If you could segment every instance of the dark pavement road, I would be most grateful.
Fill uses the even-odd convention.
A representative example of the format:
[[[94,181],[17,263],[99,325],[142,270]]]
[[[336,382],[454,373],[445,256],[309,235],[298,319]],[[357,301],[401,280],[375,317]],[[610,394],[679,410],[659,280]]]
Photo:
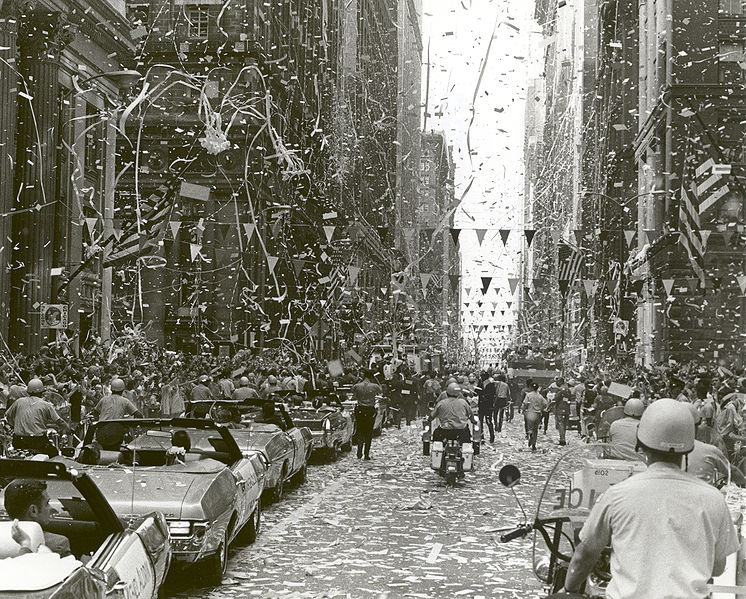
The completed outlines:
[[[291,489],[282,501],[264,509],[261,533],[253,546],[233,548],[224,584],[217,588],[204,588],[189,574],[171,577],[165,594],[179,599],[247,597],[275,598],[368,597],[538,597],[542,588],[531,572],[532,538],[501,544],[496,529],[515,526],[522,521],[520,510],[510,492],[499,484],[496,473],[506,462],[520,466],[524,478],[516,490],[530,514],[534,509],[542,486],[560,451],[552,425],[548,437],[540,437],[538,453],[527,452],[520,415],[492,445],[485,444],[480,455],[475,457],[477,470],[468,474],[464,483],[456,488],[447,488],[421,452],[420,425],[387,430],[373,442],[372,461],[359,461],[353,452],[332,463],[311,466],[306,485]]]

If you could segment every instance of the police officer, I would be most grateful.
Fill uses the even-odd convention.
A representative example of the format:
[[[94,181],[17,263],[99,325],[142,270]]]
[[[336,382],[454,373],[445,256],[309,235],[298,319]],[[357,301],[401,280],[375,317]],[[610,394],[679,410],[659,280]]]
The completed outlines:
[[[714,485],[727,480],[729,471],[727,458],[723,452],[716,446],[696,439],[696,432],[702,421],[702,416],[699,410],[692,404],[686,404],[693,416],[695,423],[695,439],[693,451],[687,456],[686,465],[687,472],[708,483]],[[743,474],[735,467],[731,467],[732,478],[739,486],[743,486]]]
[[[357,449],[357,457],[370,460],[370,451],[376,415],[376,397],[382,394],[382,389],[380,385],[375,382],[373,370],[365,370],[363,381],[353,386],[353,398],[356,402],[355,414],[356,420],[356,428],[358,448]]]
[[[671,399],[661,399],[650,405],[643,414],[637,432],[637,448],[644,453],[649,469],[613,486],[603,493],[593,508],[580,534],[581,543],[577,546],[568,569],[565,585],[565,592],[578,592],[606,547],[614,545],[611,560],[611,579],[605,595],[610,599],[682,597],[697,599],[708,597],[707,582],[724,572],[727,557],[738,550],[739,542],[725,499],[719,491],[681,469],[682,458],[693,450],[695,443],[695,423],[688,406]]]
[[[53,457],[58,455],[58,451],[45,435],[49,428],[55,428],[61,432],[69,432],[69,427],[57,413],[51,403],[43,399],[44,385],[40,379],[34,378],[29,381],[27,388],[27,395],[16,400],[10,407],[6,413],[6,420],[14,427],[13,445],[14,449],[25,449],[39,452]]]
[[[208,375],[201,375],[198,380],[198,384],[193,387],[190,393],[190,398],[192,402],[209,401],[214,399],[213,395],[208,385],[210,378]]]
[[[249,386],[250,384],[248,377],[242,376],[239,381],[239,387],[235,389],[232,395],[232,399],[238,401],[244,401],[252,399],[256,399],[259,397],[257,392]]]
[[[610,427],[609,433],[611,457],[618,459],[624,459],[631,460],[638,459],[635,449],[637,442],[637,431],[640,419],[645,409],[643,402],[638,398],[629,398],[625,404],[623,411],[625,416],[622,418],[613,422]]]
[[[125,391],[126,386],[124,382],[121,378],[114,378],[111,383],[111,394],[101,399],[95,407],[93,413],[97,416],[99,421],[118,420],[131,416],[138,418],[144,417],[133,402],[120,394]]]
[[[446,398],[440,401],[433,410],[430,417],[430,421],[436,418],[439,422],[439,427],[433,431],[432,441],[441,441],[452,438],[456,438],[462,443],[467,443],[471,441],[471,432],[469,426],[470,421],[477,431],[479,427],[469,403],[463,396],[460,386],[456,383],[450,383],[446,389]]]

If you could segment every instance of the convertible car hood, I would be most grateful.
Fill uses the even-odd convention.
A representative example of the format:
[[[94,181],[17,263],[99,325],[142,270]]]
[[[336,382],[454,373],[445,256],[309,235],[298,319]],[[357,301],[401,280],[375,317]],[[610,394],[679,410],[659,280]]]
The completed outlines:
[[[96,483],[118,516],[143,515],[155,511],[160,511],[168,518],[202,519],[207,517],[202,506],[202,498],[205,491],[220,473],[190,474],[180,471],[171,471],[171,467],[145,468],[125,468],[94,468],[89,471],[89,475]]]

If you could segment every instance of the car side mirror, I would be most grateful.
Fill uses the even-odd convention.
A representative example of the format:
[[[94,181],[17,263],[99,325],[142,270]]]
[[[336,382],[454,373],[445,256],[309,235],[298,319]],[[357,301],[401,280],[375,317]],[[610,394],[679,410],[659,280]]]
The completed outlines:
[[[505,487],[510,488],[514,487],[520,481],[521,475],[520,470],[515,465],[507,464],[501,468],[498,476],[499,480]]]

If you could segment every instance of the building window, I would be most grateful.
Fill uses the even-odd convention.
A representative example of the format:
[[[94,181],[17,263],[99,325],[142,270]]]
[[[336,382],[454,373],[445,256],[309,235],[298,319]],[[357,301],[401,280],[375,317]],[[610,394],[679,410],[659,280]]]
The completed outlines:
[[[191,5],[187,7],[188,36],[192,38],[208,38],[209,14],[208,6],[195,5]]]
[[[719,80],[721,84],[732,84],[741,83],[743,79],[744,49],[743,43],[728,42],[720,43],[718,56],[719,62]]]
[[[720,12],[727,14],[743,14],[743,0],[720,0]]]

